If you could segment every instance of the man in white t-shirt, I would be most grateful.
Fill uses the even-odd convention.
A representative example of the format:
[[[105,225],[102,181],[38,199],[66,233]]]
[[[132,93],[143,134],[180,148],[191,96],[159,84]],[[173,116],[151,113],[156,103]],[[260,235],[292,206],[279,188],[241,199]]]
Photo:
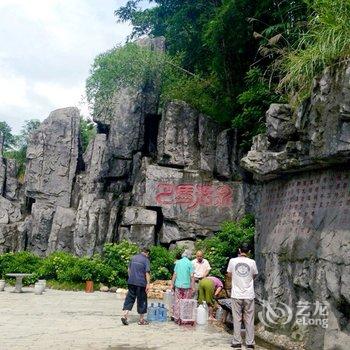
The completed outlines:
[[[196,281],[198,281],[208,276],[209,272],[211,269],[211,267],[208,261],[209,260],[204,259],[203,252],[199,250],[199,251],[196,252],[196,257],[192,262],[194,270],[194,276]]]
[[[208,261],[209,260],[204,259],[204,257],[203,252],[199,250],[199,251],[196,252],[196,257],[192,262],[193,267],[194,271],[195,285],[195,292],[193,297],[196,299],[198,298],[198,289],[199,281],[204,278],[207,277],[211,269],[211,267]]]
[[[233,339],[231,346],[235,349],[241,349],[242,344],[241,331],[241,323],[243,319],[246,331],[246,341],[247,349],[254,349],[254,311],[255,307],[254,302],[255,295],[254,290],[254,278],[257,276],[258,272],[255,261],[247,257],[250,251],[247,244],[243,244],[239,250],[239,256],[230,260],[227,270],[228,274],[232,277],[232,286],[231,290],[232,306],[232,312],[234,328]]]

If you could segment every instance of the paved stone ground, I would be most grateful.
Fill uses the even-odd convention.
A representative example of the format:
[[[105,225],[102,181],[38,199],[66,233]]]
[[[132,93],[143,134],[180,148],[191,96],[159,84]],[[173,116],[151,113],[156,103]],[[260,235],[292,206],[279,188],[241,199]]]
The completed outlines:
[[[82,292],[67,292],[52,290],[48,290],[42,295],[35,295],[32,288],[24,288],[25,293],[17,294],[10,292],[14,287],[7,287],[5,292],[0,292],[0,350],[63,350],[70,349],[91,350],[174,349],[178,350],[185,349],[230,349],[231,335],[215,326],[178,326],[171,322],[141,326],[137,325],[137,317],[134,311],[130,326],[123,326],[120,321],[121,311],[123,300],[118,299],[116,293],[103,293],[97,292],[90,294]]]

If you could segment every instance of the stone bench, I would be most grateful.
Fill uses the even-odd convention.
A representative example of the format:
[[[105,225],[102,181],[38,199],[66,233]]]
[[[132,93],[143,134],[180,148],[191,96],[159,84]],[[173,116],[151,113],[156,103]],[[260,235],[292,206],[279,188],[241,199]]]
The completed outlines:
[[[22,289],[23,284],[22,283],[23,278],[28,276],[32,276],[34,274],[28,273],[9,273],[5,275],[9,277],[14,277],[16,278],[16,282],[14,291],[12,292],[19,293],[23,292]]]

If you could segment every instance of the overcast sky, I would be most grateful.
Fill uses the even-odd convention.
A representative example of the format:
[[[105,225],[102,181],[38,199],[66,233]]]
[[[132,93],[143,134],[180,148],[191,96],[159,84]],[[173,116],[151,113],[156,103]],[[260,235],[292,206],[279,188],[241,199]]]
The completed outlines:
[[[86,104],[82,103],[85,81],[94,58],[98,54],[111,48],[117,44],[124,42],[132,28],[127,24],[117,23],[114,12],[120,5],[125,4],[127,0],[0,0],[0,121],[5,121],[11,126],[14,133],[19,132],[25,120],[36,118],[42,120],[54,109],[69,106],[76,106],[81,109],[83,115],[88,115]]]

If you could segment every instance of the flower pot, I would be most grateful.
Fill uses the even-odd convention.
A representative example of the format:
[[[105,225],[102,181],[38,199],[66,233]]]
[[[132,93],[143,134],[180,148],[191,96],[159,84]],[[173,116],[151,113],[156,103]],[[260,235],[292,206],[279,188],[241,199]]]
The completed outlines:
[[[34,291],[35,295],[40,295],[42,294],[44,289],[44,285],[42,283],[36,282],[38,283],[35,283]]]
[[[93,281],[89,280],[87,282],[86,280],[85,291],[86,293],[90,293],[94,292],[93,285],[94,287]]]
[[[4,291],[5,287],[5,280],[0,280],[0,291]]]

